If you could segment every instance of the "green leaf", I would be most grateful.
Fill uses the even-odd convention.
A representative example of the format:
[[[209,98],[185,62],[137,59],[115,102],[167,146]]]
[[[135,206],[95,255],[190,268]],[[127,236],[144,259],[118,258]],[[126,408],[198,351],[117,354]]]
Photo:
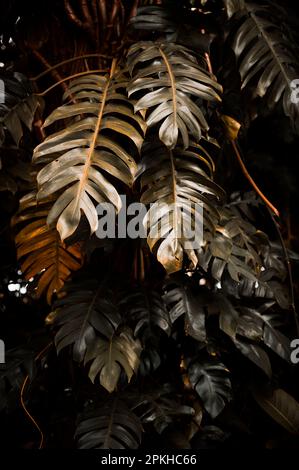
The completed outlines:
[[[222,200],[224,193],[222,189],[213,182],[211,175],[211,164],[210,157],[202,146],[194,144],[187,151],[178,147],[174,150],[169,150],[161,143],[152,141],[144,143],[143,156],[139,172],[142,195],[141,202],[151,205],[144,219],[143,224],[147,231],[147,241],[150,248],[155,254],[168,273],[179,271],[183,266],[184,258],[189,259],[190,267],[194,269],[198,262],[197,254],[199,250],[205,243],[203,230],[214,231],[217,224],[219,215],[215,207],[218,200]]]
[[[282,21],[280,9],[273,5],[261,5],[246,1],[241,3],[242,8],[238,14],[239,22],[238,30],[233,34],[231,46],[236,56],[243,90],[249,91],[252,98],[258,97],[263,99],[263,104],[271,110],[280,102],[285,113],[291,119],[297,130],[299,125],[298,105],[291,99],[292,89],[289,83],[298,78],[298,61],[296,55],[296,50],[292,45]],[[239,2],[232,2],[227,2],[229,12],[235,12],[235,7],[231,8],[232,4],[236,4],[236,10],[240,8]]]
[[[217,234],[207,237],[207,243],[204,250],[199,257],[199,262],[205,270],[210,266],[212,275],[216,281],[221,281],[227,272],[232,280],[239,284],[242,280],[246,279],[254,283],[258,282],[257,273],[262,268],[262,262],[261,258],[256,250],[256,246],[254,238],[256,231],[255,227],[239,215],[235,214],[230,207],[226,206],[222,208],[218,208],[220,215],[220,221],[216,228]]]
[[[137,417],[118,396],[114,396],[102,404],[96,406],[92,406],[85,410],[79,417],[79,422],[76,431],[75,436],[78,442],[78,449],[137,449],[141,442],[141,438],[143,429],[139,419]]]
[[[0,146],[5,135],[5,131],[9,133],[18,147],[23,135],[23,126],[30,130],[31,130],[35,113],[39,104],[39,98],[33,94],[32,88],[26,77],[19,73],[15,72],[13,74],[6,72],[8,73],[0,74],[0,79],[4,84],[4,98],[3,102],[0,102]]]
[[[277,389],[270,392],[266,392],[262,390],[254,389],[253,394],[256,401],[267,414],[290,433],[299,435],[299,403],[295,399],[282,389]]]
[[[213,419],[223,410],[227,402],[232,399],[231,383],[229,377],[229,372],[225,365],[219,362],[215,361],[206,362],[192,361],[188,368],[188,376],[192,386],[202,400],[204,407]]]
[[[160,6],[145,6],[137,8],[137,15],[131,18],[129,24],[132,29],[139,31],[153,31],[151,30],[159,31],[165,33],[173,33],[177,30],[177,25],[169,11],[165,9]]]
[[[139,416],[142,423],[144,424],[148,424],[152,423],[157,432],[161,435],[170,425],[174,425],[179,422],[180,418],[194,415],[194,409],[189,406],[183,405],[180,402],[179,397],[174,397],[174,389],[168,384],[164,384],[161,388],[150,390],[146,393],[135,397],[135,402],[132,409]]]
[[[206,70],[204,60],[200,65],[189,49],[177,44],[167,43],[154,43],[149,41],[135,44],[129,50],[127,62],[132,78],[127,88],[129,96],[142,95],[135,105],[135,112],[142,110],[150,110],[147,114],[147,123],[148,127],[159,125],[159,136],[162,142],[170,149],[174,149],[181,135],[185,148],[189,147],[189,134],[197,142],[201,139],[202,135],[206,136],[209,128],[201,108],[195,103],[195,99],[199,98],[205,101],[219,102],[222,89],[213,76]]]
[[[105,282],[99,285],[94,281],[87,281],[80,283],[74,283],[66,287],[66,296],[54,303],[55,314],[54,325],[60,327],[55,337],[55,343],[58,353],[67,346],[72,345],[74,360],[86,364],[91,361],[89,373],[90,379],[94,382],[98,373],[101,385],[111,393],[115,390],[123,368],[130,382],[133,373],[136,373],[139,365],[139,357],[142,349],[139,340],[135,340],[130,329],[121,327],[122,320],[118,308],[114,294]]]
[[[221,330],[234,340],[236,337],[237,331],[239,324],[239,314],[233,305],[226,296],[219,293],[218,295],[216,294],[214,298],[215,299],[216,309],[219,310],[219,325]]]
[[[185,333],[198,341],[202,342],[206,341],[205,317],[204,305],[200,298],[194,295],[190,289],[181,285],[179,286],[175,285],[165,292],[164,299],[169,309],[169,313],[172,324],[173,323],[182,316],[184,316],[185,328]]]
[[[98,374],[100,383],[110,394],[116,389],[122,369],[125,371],[129,383],[133,375],[137,372],[139,364],[139,357],[142,349],[139,340],[134,340],[132,332],[128,327],[118,333],[114,334],[108,339],[96,339],[88,349],[85,358],[85,363],[92,361],[90,366],[89,377],[93,384]]]
[[[79,362],[83,361],[89,349],[93,347],[96,341],[96,332],[109,339],[121,323],[121,318],[117,308],[114,303],[112,293],[105,285],[99,284],[95,281],[86,280],[85,282],[69,284],[66,288],[66,296],[54,303],[55,317],[54,325],[60,327],[55,337],[55,343],[58,353],[64,348],[73,344],[73,351],[74,359]]]
[[[36,164],[47,163],[37,176],[39,188],[38,198],[43,199],[55,193],[56,201],[48,215],[48,225],[55,223],[63,241],[76,231],[81,219],[81,213],[85,214],[92,234],[98,227],[98,215],[94,203],[111,203],[117,213],[121,208],[121,201],[117,188],[109,180],[110,176],[131,187],[136,169],[135,156],[140,151],[143,140],[142,134],[146,126],[140,117],[134,115],[133,106],[122,92],[127,80],[112,69],[110,75],[88,75],[78,78],[71,82],[69,92],[65,94],[65,100],[71,92],[76,101],[74,104],[67,103],[54,110],[43,125],[48,126],[63,119],[65,124],[63,129],[47,137],[43,143],[37,146],[34,152],[33,160]]]
[[[273,313],[265,313],[263,312],[272,306],[274,302],[270,302],[269,304],[265,304],[257,309],[241,307],[242,314],[240,317],[238,325],[238,332],[250,339],[255,340],[260,340],[285,360],[290,361],[291,351],[290,344],[291,340],[287,338],[284,334],[280,332],[277,328],[283,322],[280,315]]]
[[[245,356],[261,369],[270,379],[272,375],[272,370],[270,361],[267,353],[259,346],[255,344],[235,339],[237,340],[234,341],[236,347],[240,350],[243,355]]]
[[[245,5],[245,0],[223,0],[227,13],[228,18],[230,18],[237,12],[243,9]]]
[[[43,201],[38,208],[43,210],[41,215],[39,211],[32,211],[32,205],[37,207],[36,197],[36,193],[33,191],[20,200],[20,209],[13,219],[13,225],[18,227],[18,232],[15,237],[15,241],[17,249],[17,257],[20,262],[23,274],[27,280],[34,278],[37,285],[35,293],[38,299],[45,292],[47,301],[50,305],[54,294],[59,292],[72,273],[80,269],[83,263],[83,254],[81,245],[78,243],[74,243],[67,246],[62,242],[56,228],[49,228],[46,221],[46,215],[49,209],[50,201]],[[30,221],[24,226],[23,220]]]
[[[128,324],[134,328],[134,336],[140,339],[143,344],[148,340],[156,337],[159,332],[163,332],[169,335],[171,330],[171,325],[167,309],[159,292],[154,290],[140,287],[133,290],[133,292],[125,293],[119,304],[120,308],[123,312]]]

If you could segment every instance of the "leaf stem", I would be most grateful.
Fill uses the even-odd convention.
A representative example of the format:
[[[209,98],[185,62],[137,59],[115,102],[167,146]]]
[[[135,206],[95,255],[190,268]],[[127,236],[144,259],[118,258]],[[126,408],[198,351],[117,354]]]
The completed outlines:
[[[111,84],[111,80],[115,72],[117,61],[115,58],[112,61],[109,77],[104,88],[102,92],[102,100],[100,103],[98,118],[96,123],[92,140],[88,150],[88,152],[84,166],[82,177],[80,180],[77,193],[76,195],[73,213],[73,215],[80,204],[81,195],[84,190],[86,182],[88,178],[90,168],[92,164],[92,159],[96,145],[99,132],[101,127],[104,110],[109,89]]]
[[[46,70],[35,76],[30,78],[31,81],[35,81],[41,78],[48,73],[52,72],[54,70],[59,67],[72,62],[78,60],[86,58],[101,57],[99,58],[111,59],[111,56],[102,54],[94,53],[92,54],[85,54],[81,55],[68,59],[62,61],[52,66],[49,66]]]
[[[27,374],[23,382],[20,393],[20,399],[21,405],[24,411],[27,416],[37,429],[39,431],[40,435],[40,440],[39,449],[43,449],[44,440],[44,436],[42,431],[40,427],[36,421],[30,413],[27,408],[24,401],[24,396],[25,390],[29,380],[29,374]],[[34,359],[35,362],[42,357],[45,352],[52,346],[52,342],[49,343],[49,344],[40,351]]]
[[[230,139],[231,144],[234,150],[236,156],[241,168],[243,173],[252,186],[256,192],[261,198],[265,203],[277,217],[280,217],[279,211],[276,208],[266,197],[250,175],[243,161],[236,143],[234,140]]]
[[[177,128],[177,93],[175,79],[173,71],[171,66],[166,55],[160,46],[159,51],[163,59],[167,69],[169,75],[171,86],[172,93],[173,113],[173,128]]]
[[[274,225],[280,240],[281,245],[284,253],[285,261],[287,266],[290,288],[290,299],[291,307],[293,312],[298,338],[299,336],[299,323],[298,314],[296,309],[295,300],[294,287],[292,271],[291,263],[286,246],[285,242],[281,233],[281,231],[277,222],[274,217],[272,212],[268,209],[268,211]]]
[[[52,77],[55,79],[60,86],[60,83],[64,91],[67,91],[68,88],[66,84],[63,83],[61,75],[55,70],[53,69],[52,71],[52,68],[48,61],[45,58],[39,51],[33,49],[32,52],[35,57],[51,72]]]
[[[52,85],[44,91],[35,95],[39,96],[43,96],[45,95],[57,86],[61,84],[66,81],[76,78],[80,76],[87,75],[87,74],[103,72],[107,72],[107,70],[103,69],[97,69],[93,70],[90,70],[82,72],[77,73],[64,78]],[[66,90],[64,91],[68,90],[68,88],[66,85]]]

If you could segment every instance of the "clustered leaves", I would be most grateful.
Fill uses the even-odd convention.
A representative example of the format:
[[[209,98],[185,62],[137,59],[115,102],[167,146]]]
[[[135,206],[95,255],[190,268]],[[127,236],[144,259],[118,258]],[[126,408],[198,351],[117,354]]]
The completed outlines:
[[[20,148],[20,144],[25,133],[32,130],[32,126],[35,114],[37,110],[42,104],[39,98],[33,92],[32,86],[25,76],[16,72],[1,72],[0,75],[0,177],[0,192],[4,191],[8,191],[14,194],[19,190],[29,190],[32,184],[32,178],[30,174],[30,167],[28,155],[31,149],[24,149]]]
[[[260,406],[288,431],[298,433],[298,403],[283,390],[271,386],[273,374],[272,352],[288,363],[290,359],[290,342],[284,330],[289,323],[290,300],[286,284],[287,272],[281,247],[255,226],[250,207],[261,210],[257,200],[227,195],[214,177],[219,155],[220,113],[222,88],[212,71],[209,54],[204,49],[183,43],[179,22],[166,7],[149,6],[140,9],[130,25],[130,47],[113,59],[105,71],[80,74],[68,82],[61,104],[50,112],[43,124],[44,131],[52,130],[33,152],[35,190],[22,198],[13,222],[18,259],[25,278],[34,281],[37,298],[45,292],[52,309],[46,322],[54,333],[57,354],[69,348],[79,370],[87,373],[95,393],[78,418],[76,437],[79,448],[135,449],[141,445],[143,430],[164,436],[179,427],[185,446],[223,433],[210,425],[234,399],[238,387],[248,388]],[[234,52],[242,90],[250,91],[250,99],[263,98],[271,111],[276,103],[282,103],[284,112],[297,123],[297,112],[289,100],[289,82],[294,76],[294,57],[287,49],[287,39],[281,37],[278,21],[268,17],[269,8],[242,1],[224,1],[231,28],[226,40]],[[147,240],[136,241],[137,249],[131,257],[131,245],[121,245],[118,239],[107,256],[105,242],[92,248],[108,272],[103,276],[97,266],[92,275],[83,270],[70,282],[66,282],[85,264],[85,251],[99,226],[98,203],[110,204],[117,215],[122,207],[122,194],[126,194],[129,201],[140,201],[147,207],[143,222]],[[23,124],[30,129],[37,105],[37,96],[23,92],[21,76],[15,75],[14,81],[7,79],[9,99],[1,110],[0,141],[9,134],[18,146],[22,140]],[[236,378],[232,356],[238,358],[240,379]],[[125,259],[123,247],[130,253],[130,265]],[[259,383],[271,385],[266,394]],[[251,369],[258,378],[252,387]],[[142,255],[137,269],[137,250]],[[244,378],[246,368],[251,372]]]
[[[288,116],[298,133],[298,107],[295,101],[291,99],[293,90],[292,81],[297,79],[298,71],[297,48],[290,37],[288,29],[284,22],[284,15],[277,5],[271,3],[259,4],[249,1],[235,1],[225,0],[231,20],[231,26],[228,41],[236,57],[237,65],[241,80],[241,90],[247,91],[253,101],[257,99],[261,100],[264,106],[271,110],[280,103],[286,116]]]

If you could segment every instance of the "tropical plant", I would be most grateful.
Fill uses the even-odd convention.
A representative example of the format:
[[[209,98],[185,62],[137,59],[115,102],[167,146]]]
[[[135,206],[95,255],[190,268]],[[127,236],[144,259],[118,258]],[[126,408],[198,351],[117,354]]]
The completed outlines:
[[[299,322],[296,310],[298,243],[292,234],[297,225],[295,200],[298,190],[289,156],[294,160],[299,128],[298,107],[293,98],[294,80],[299,78],[298,41],[294,20],[290,22],[291,5],[265,0],[257,4],[246,0],[118,0],[46,2],[31,9],[31,1],[3,5],[0,23],[0,149],[0,176],[3,265],[1,276],[5,340],[11,349],[7,354],[7,363],[0,371],[0,410],[7,420],[30,417],[33,433],[40,432],[40,443],[32,433],[31,445],[42,447],[77,447],[81,449],[194,448],[246,445],[248,438],[253,446],[281,447],[299,438],[299,392],[295,379],[296,367],[291,360],[291,340],[299,336]],[[125,211],[127,226],[136,222],[130,203],[142,203],[144,212],[138,223],[145,236],[137,239],[122,231]],[[114,240],[103,237],[103,227],[112,220]],[[17,446],[27,446],[26,435],[21,435]]]

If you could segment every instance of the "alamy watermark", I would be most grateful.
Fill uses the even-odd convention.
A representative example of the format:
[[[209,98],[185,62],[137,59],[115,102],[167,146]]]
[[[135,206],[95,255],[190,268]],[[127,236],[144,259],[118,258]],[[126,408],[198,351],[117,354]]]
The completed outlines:
[[[5,101],[5,85],[3,80],[1,78],[0,81],[0,104],[3,104]]]
[[[297,104],[299,103],[299,79],[295,79],[290,82],[290,87],[292,91],[291,90],[291,95],[290,99],[292,103]]]
[[[5,345],[4,341],[0,339],[0,365],[3,364],[5,364]]]
[[[112,239],[119,238],[129,238],[134,239],[141,238],[162,239],[170,236],[174,239],[180,240],[184,245],[186,249],[198,249],[202,246],[203,238],[203,204],[186,200],[175,203],[163,203],[157,202],[148,206],[139,202],[134,202],[126,205],[126,195],[121,195],[122,208],[116,215],[115,206],[110,203],[100,203],[97,207],[97,212],[99,216],[99,221],[98,228],[96,232],[97,237],[101,239],[108,238]]]
[[[292,353],[291,354],[290,359],[293,364],[298,364],[299,362],[299,338],[297,339],[293,339],[290,344],[291,349],[293,349]]]

